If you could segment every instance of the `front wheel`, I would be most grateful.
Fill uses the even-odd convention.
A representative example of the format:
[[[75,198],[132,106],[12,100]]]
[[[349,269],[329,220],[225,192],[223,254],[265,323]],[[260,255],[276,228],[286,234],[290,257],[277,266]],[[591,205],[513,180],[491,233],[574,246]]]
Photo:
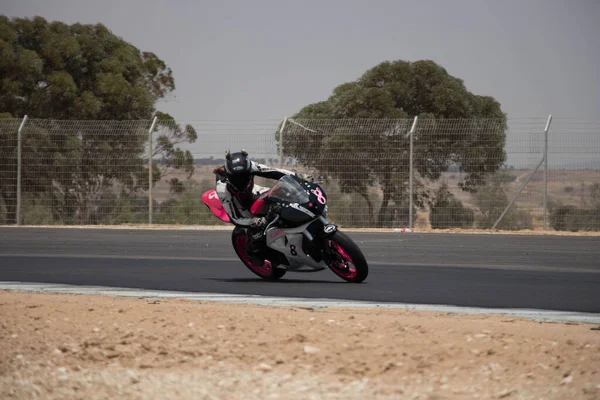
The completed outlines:
[[[345,234],[337,230],[334,234],[326,238],[324,242],[327,255],[327,263],[330,269],[337,275],[348,282],[359,283],[365,280],[368,275],[368,264],[360,248]]]
[[[255,274],[266,280],[276,280],[284,276],[287,271],[283,269],[273,266],[269,260],[265,260],[264,265],[256,265],[251,262],[246,250],[246,246],[249,239],[244,229],[235,228],[232,234],[232,244],[237,255],[247,268]]]

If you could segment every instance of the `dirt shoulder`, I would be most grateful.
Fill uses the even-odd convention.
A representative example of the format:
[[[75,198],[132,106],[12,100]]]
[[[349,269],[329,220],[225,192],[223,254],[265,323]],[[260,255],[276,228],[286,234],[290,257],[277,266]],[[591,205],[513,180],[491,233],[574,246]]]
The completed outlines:
[[[0,291],[0,399],[114,399],[160,398],[165,399],[373,399],[377,398],[436,399],[600,399],[600,328],[596,325],[537,322],[503,316],[466,315],[398,310],[276,307],[168,299],[113,297],[98,295],[37,294]]]

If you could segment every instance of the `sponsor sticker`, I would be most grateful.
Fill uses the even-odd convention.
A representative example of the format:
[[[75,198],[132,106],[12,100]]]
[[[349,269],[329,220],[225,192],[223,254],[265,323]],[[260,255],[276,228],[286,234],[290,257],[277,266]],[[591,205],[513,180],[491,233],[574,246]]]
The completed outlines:
[[[331,224],[327,225],[325,225],[324,230],[325,233],[331,233],[335,231],[336,230],[336,226]]]
[[[297,203],[290,203],[289,206],[300,211],[312,217],[316,217],[314,216],[316,215],[307,209],[301,206]]]

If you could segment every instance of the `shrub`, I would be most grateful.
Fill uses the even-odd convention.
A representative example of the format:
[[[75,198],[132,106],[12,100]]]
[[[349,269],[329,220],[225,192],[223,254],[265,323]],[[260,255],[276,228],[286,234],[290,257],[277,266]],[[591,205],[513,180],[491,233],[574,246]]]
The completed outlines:
[[[23,225],[53,225],[54,222],[51,209],[43,199],[28,195],[24,195],[21,212],[21,221]]]
[[[6,206],[5,205],[2,197],[0,195],[0,225],[2,225],[6,224],[7,214]]]
[[[104,215],[107,224],[148,223],[148,197],[122,196],[115,200],[109,212]]]
[[[600,207],[588,209],[581,208],[571,205],[561,205],[550,209],[550,226],[557,231],[568,231],[575,232],[580,230],[589,231],[596,231],[600,230]]]
[[[596,206],[595,208],[585,209],[581,210],[579,214],[579,222],[581,230],[586,231],[600,231],[600,206]]]
[[[448,191],[447,187],[444,183],[437,191],[431,206],[430,219],[431,226],[433,229],[456,228],[470,228],[473,226],[474,214],[472,210],[465,207],[460,200],[456,199],[454,195]]]
[[[479,209],[480,213],[476,219],[476,226],[481,229],[491,229],[509,203],[508,198],[499,184],[491,184],[479,188],[475,196],[475,201]],[[531,213],[519,208],[514,203],[495,228],[503,230],[512,230],[533,229],[533,217]]]
[[[216,218],[208,208],[202,203],[201,199],[202,191],[194,190],[185,190],[179,199],[171,198],[158,205],[153,215],[153,221],[157,224],[180,224],[185,225],[189,224],[196,225],[224,225],[225,223]]]
[[[410,205],[409,200],[406,200],[395,206],[392,215],[393,217],[391,221],[393,225],[389,225],[386,227],[408,227],[410,223]],[[413,203],[413,224],[417,217],[417,208]]]
[[[567,230],[566,225],[567,227],[566,220],[568,215],[573,213],[577,208],[571,205],[561,205],[551,210],[549,219],[550,221],[550,226],[554,229],[558,231],[563,231]]]

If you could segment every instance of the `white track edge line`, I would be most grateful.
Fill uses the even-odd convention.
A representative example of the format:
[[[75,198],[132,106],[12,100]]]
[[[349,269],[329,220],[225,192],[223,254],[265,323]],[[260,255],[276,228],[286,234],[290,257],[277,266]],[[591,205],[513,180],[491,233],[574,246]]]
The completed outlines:
[[[586,324],[600,324],[600,313],[592,313],[509,308],[503,309],[476,307],[467,307],[440,305],[433,305],[402,303],[382,303],[366,301],[356,301],[321,298],[317,299],[234,294],[156,290],[95,286],[85,286],[62,284],[53,284],[26,282],[0,282],[0,290],[42,293],[93,295],[101,295],[146,298],[170,298],[200,301],[239,303],[268,306],[295,306],[321,308],[335,307],[340,308],[364,308],[397,309],[413,311],[432,311],[453,314],[503,315],[534,320],[544,322],[556,322]]]

